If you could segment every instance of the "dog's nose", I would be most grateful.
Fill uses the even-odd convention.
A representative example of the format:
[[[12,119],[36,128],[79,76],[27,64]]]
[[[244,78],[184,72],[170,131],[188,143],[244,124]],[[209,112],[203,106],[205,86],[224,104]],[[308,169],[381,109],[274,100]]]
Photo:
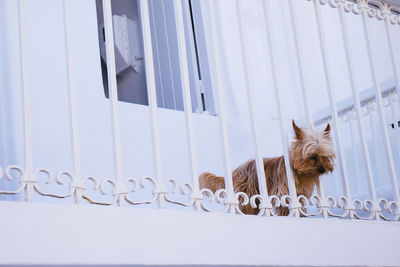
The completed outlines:
[[[324,173],[325,172],[325,168],[321,166],[318,168],[318,172],[320,173]]]

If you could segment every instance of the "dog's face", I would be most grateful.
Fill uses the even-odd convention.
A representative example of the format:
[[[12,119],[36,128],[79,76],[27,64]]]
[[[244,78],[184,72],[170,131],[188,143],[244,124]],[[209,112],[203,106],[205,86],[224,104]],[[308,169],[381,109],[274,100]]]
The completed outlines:
[[[300,175],[321,175],[333,171],[334,165],[335,153],[330,132],[330,127],[329,123],[323,131],[316,131],[308,134],[304,129],[300,128],[292,120],[293,127],[295,134],[295,139],[291,145],[291,158],[293,169]]]

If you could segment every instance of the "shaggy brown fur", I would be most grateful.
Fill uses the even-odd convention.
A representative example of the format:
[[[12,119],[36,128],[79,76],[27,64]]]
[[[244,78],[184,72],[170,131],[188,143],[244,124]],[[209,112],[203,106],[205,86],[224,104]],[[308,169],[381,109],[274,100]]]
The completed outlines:
[[[293,128],[295,133],[295,138],[290,147],[290,155],[291,163],[297,194],[310,198],[320,175],[333,171],[333,162],[335,158],[335,154],[330,133],[330,125],[328,124],[323,132],[317,131],[308,134],[304,129],[300,128],[292,121]],[[289,194],[287,183],[285,164],[283,156],[272,158],[263,158],[264,168],[269,195],[275,195],[279,197]],[[235,169],[232,174],[234,189],[235,192],[244,192],[250,197],[259,193],[256,165],[255,160],[250,160]],[[200,175],[200,187],[209,189],[214,192],[225,187],[224,178],[207,172]],[[246,214],[258,214],[259,208],[253,208],[248,204],[240,209]],[[288,215],[289,211],[286,207],[279,207],[274,211],[280,216]]]

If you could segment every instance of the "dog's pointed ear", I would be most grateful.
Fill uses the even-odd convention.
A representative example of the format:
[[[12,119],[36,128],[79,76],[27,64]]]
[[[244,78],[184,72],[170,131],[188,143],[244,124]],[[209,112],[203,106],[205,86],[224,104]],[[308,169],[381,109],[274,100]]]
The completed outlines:
[[[329,122],[324,130],[324,134],[329,136],[330,134],[330,132],[331,128]]]
[[[304,130],[299,127],[295,124],[294,120],[292,120],[292,124],[295,134],[296,139],[298,139],[299,140],[304,138],[305,134]]]

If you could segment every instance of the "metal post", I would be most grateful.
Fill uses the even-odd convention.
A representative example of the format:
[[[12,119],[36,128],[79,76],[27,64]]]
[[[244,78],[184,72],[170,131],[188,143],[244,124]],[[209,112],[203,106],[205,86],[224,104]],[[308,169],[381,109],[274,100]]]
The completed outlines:
[[[106,47],[107,74],[108,78],[108,85],[110,102],[112,126],[113,150],[113,156],[116,180],[116,184],[115,193],[117,197],[118,205],[122,206],[126,195],[128,193],[125,187],[124,183],[122,163],[122,158],[120,136],[120,130],[118,108],[118,97],[116,75],[114,47],[113,21],[112,16],[111,0],[103,0],[103,7],[105,31]]]
[[[291,25],[294,36],[294,42],[296,58],[298,73],[299,71],[300,82],[301,92],[302,90],[303,103],[309,127],[313,131],[315,130],[314,123],[312,116],[307,89],[304,71],[304,59],[301,47],[299,35],[298,23],[296,9],[296,5],[294,0],[288,0],[289,9],[291,20]],[[328,217],[328,211],[329,207],[326,199],[324,187],[320,177],[317,184],[317,191],[320,198],[320,203],[317,204],[321,210],[321,215],[324,219]]]
[[[179,64],[181,76],[181,84],[183,93],[184,111],[185,112],[187,139],[189,151],[189,158],[191,165],[191,173],[193,182],[193,186],[192,199],[194,199],[194,209],[197,211],[201,211],[201,204],[202,198],[200,194],[198,175],[198,170],[196,150],[194,131],[193,126],[192,109],[189,78],[187,58],[185,38],[184,31],[184,26],[182,4],[181,0],[174,0],[174,9],[177,33],[178,46],[179,56]]]
[[[25,0],[19,0],[18,3],[19,31],[20,40],[21,58],[21,76],[23,91],[23,102],[24,106],[23,110],[24,118],[24,137],[25,159],[25,168],[24,177],[22,177],[22,183],[24,184],[25,194],[25,200],[30,202],[33,198],[35,189],[35,187],[39,181],[34,173],[33,161],[32,142],[31,110],[31,105],[30,88],[28,78],[28,73],[26,61],[27,57],[26,37],[25,8]]]
[[[140,0],[139,4],[140,14],[142,22],[142,27],[144,50],[146,77],[150,112],[151,128],[151,135],[153,144],[154,166],[158,185],[153,193],[153,194],[157,195],[157,204],[158,208],[164,208],[165,200],[165,195],[168,193],[166,189],[162,174],[162,166],[160,145],[159,128],[158,109],[156,95],[156,90],[154,66],[152,47],[151,32],[149,15],[148,0]]]
[[[272,215],[272,206],[269,200],[265,175],[263,158],[259,139],[258,126],[256,120],[255,95],[254,97],[254,85],[252,84],[252,80],[249,76],[249,69],[250,69],[248,57],[248,46],[246,42],[247,39],[246,32],[243,25],[243,9],[240,4],[240,0],[236,0],[236,7],[239,26],[241,53],[242,60],[244,63],[244,67],[243,69],[248,102],[253,140],[253,147],[256,153],[256,164],[259,189],[261,200],[260,207],[263,207],[260,211],[259,215],[264,215],[268,216]]]
[[[216,14],[214,8],[216,7],[210,5],[217,5],[218,3],[214,1],[206,1],[207,11],[210,17],[210,29],[212,38],[210,46],[211,46],[210,52],[211,58],[215,60],[215,72],[212,80],[213,82],[214,94],[216,101],[217,106],[220,129],[222,144],[224,159],[223,164],[224,162],[225,182],[225,189],[228,196],[225,202],[227,206],[228,212],[232,214],[236,212],[238,204],[234,196],[234,191],[232,179],[231,166],[228,140],[226,119],[225,108],[225,103],[224,98],[222,94],[222,84],[220,80],[221,75],[220,72],[223,66],[220,61],[218,48],[218,36],[216,30],[217,25],[215,21]]]
[[[64,14],[64,24],[66,44],[67,77],[67,86],[69,94],[70,127],[71,131],[72,146],[73,158],[73,171],[74,175],[71,188],[74,190],[75,202],[79,203],[85,190],[85,185],[81,175],[80,148],[79,139],[78,120],[76,98],[75,75],[74,77],[73,61],[71,43],[70,16],[70,0],[64,0],[64,6],[63,4]]]

